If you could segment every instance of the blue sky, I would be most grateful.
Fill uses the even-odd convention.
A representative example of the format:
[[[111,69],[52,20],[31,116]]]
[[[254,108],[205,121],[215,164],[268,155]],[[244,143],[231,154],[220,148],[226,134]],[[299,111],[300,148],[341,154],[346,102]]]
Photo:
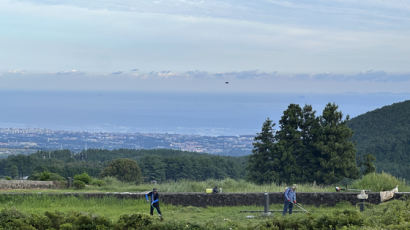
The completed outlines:
[[[401,0],[255,0],[251,1],[233,0],[124,0],[120,1],[108,0],[85,1],[81,0],[24,0],[16,1],[0,0],[0,89],[58,89],[111,90],[158,90],[247,91],[288,92],[304,90],[304,92],[389,92],[398,93],[409,92],[410,34],[410,2]],[[229,88],[218,84],[222,79],[233,82]]]

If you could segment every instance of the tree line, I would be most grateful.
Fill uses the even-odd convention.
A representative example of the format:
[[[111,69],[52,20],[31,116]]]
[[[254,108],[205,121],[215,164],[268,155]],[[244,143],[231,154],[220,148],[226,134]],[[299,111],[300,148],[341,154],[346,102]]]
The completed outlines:
[[[164,181],[186,179],[195,180],[218,179],[230,178],[237,179],[243,178],[245,174],[246,157],[233,157],[204,154],[167,149],[147,150],[136,150],[128,149],[110,150],[90,149],[79,153],[74,153],[68,150],[46,151],[39,151],[30,155],[16,155],[0,160],[0,175],[18,179],[37,173],[46,172],[52,172],[67,178],[84,172],[93,177],[103,177],[105,169],[116,159],[128,159],[136,162],[142,173],[142,179],[146,181],[156,180],[157,181]],[[129,162],[123,162],[125,168],[129,168]]]

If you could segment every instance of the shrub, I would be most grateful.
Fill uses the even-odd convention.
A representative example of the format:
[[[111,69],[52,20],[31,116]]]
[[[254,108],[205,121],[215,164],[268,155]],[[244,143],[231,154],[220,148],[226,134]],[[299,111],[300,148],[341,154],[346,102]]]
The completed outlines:
[[[65,214],[61,212],[56,211],[54,212],[50,212],[46,211],[45,214],[45,216],[49,219],[51,227],[55,229],[58,229],[60,225],[64,223],[65,219]]]
[[[355,188],[362,189],[370,190],[374,192],[384,191],[391,190],[397,186],[402,187],[406,187],[406,186],[405,182],[401,181],[395,177],[387,173],[382,172],[384,173],[370,173],[364,176],[360,179],[355,181],[354,183],[350,186]]]
[[[28,217],[24,214],[14,209],[5,209],[0,212],[0,228],[3,229],[14,229],[31,230],[35,230],[35,228],[28,223]]]
[[[100,187],[105,185],[106,184],[104,180],[96,179],[95,179],[91,181],[91,185],[94,185]]]
[[[84,172],[85,173],[75,175],[74,178],[74,180],[78,180],[84,182],[85,184],[89,184],[90,183],[92,179],[88,174]]]
[[[85,188],[85,183],[83,181],[79,180],[74,180],[73,184],[74,188],[78,189],[82,189]]]
[[[45,172],[40,172],[32,174],[28,179],[31,180],[48,181],[65,181],[65,178],[56,173],[49,172],[47,171],[43,171]]]
[[[43,215],[35,214],[31,214],[28,219],[28,221],[31,225],[32,226],[36,229],[49,229],[51,226],[51,222],[49,218],[47,216]]]
[[[112,225],[111,221],[104,217],[97,216],[89,214],[77,213],[73,213],[72,215],[72,219],[74,219],[73,224],[73,228],[76,229],[97,229],[102,230],[107,229],[111,229]]]
[[[115,229],[120,230],[131,229],[135,229],[146,228],[152,224],[152,222],[153,222],[151,217],[143,214],[134,214],[130,215],[121,215],[116,225]]]
[[[7,180],[11,180],[12,178],[8,176],[6,176],[5,179]]]
[[[272,220],[267,222],[260,229],[329,229],[358,228],[364,225],[364,221],[363,217],[359,212],[350,210],[343,210],[341,211],[336,211],[329,214],[313,215],[300,216],[296,215],[289,216],[283,217],[276,217]]]

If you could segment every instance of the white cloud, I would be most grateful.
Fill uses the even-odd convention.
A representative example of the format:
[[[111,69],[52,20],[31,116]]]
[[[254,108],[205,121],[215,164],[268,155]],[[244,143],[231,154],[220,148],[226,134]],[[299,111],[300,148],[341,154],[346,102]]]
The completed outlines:
[[[55,0],[27,0],[15,2],[0,0],[0,27],[4,29],[0,41],[0,60],[5,68],[44,71],[76,68],[91,72],[115,72],[119,69],[130,69],[136,66],[144,71],[167,69],[181,72],[191,69],[202,69],[215,72],[242,71],[248,69],[260,69],[264,71],[297,72],[357,72],[369,69],[383,69],[390,72],[405,72],[409,70],[407,62],[410,58],[410,14],[403,14],[408,11],[408,3],[400,1],[379,1],[297,0],[280,1],[274,0],[236,1],[164,0],[160,1],[130,0],[119,1],[107,0],[86,1],[78,0],[67,1]]]

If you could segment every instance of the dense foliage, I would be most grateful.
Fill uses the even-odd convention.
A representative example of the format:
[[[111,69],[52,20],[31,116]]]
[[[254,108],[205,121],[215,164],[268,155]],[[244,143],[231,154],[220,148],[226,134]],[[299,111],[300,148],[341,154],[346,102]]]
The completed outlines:
[[[316,117],[315,112],[309,104],[302,108],[298,105],[294,104],[290,104],[279,122],[280,129],[274,133],[273,127],[274,125],[268,118],[263,125],[262,130],[255,138],[253,153],[249,158],[248,171],[248,179],[260,183],[270,183],[273,181],[277,183],[307,182],[311,182],[315,181],[320,184],[331,184],[346,178],[357,178],[359,173],[356,163],[355,149],[354,145],[350,140],[352,132],[346,125],[347,119],[343,121],[343,115],[338,109],[337,105],[329,103],[325,107],[321,116]]]
[[[84,172],[93,177],[100,177],[104,168],[108,167],[111,161],[116,159],[127,158],[136,161],[141,170],[144,181],[156,180],[161,181],[186,179],[197,180],[232,178],[236,179],[243,178],[245,173],[246,157],[230,157],[196,153],[165,149],[151,150],[140,150],[122,149],[109,151],[105,150],[90,149],[79,153],[74,153],[67,150],[51,151],[40,151],[34,154],[10,156],[8,158],[0,160],[0,176],[10,176],[14,178],[20,178],[25,176],[36,175],[45,171],[58,174],[64,177],[71,177]]]
[[[376,159],[375,165],[378,171],[385,171],[402,178],[410,179],[410,100],[399,103],[396,103],[361,115],[350,120],[347,124],[353,131],[353,136],[352,138],[356,146],[358,153],[358,157],[361,158],[367,154],[372,154]]]
[[[134,182],[138,184],[142,182],[142,179],[141,170],[136,161],[129,159],[116,159],[112,161],[111,161],[103,170],[101,174],[103,177],[110,176],[116,177],[118,180],[128,182]]]

